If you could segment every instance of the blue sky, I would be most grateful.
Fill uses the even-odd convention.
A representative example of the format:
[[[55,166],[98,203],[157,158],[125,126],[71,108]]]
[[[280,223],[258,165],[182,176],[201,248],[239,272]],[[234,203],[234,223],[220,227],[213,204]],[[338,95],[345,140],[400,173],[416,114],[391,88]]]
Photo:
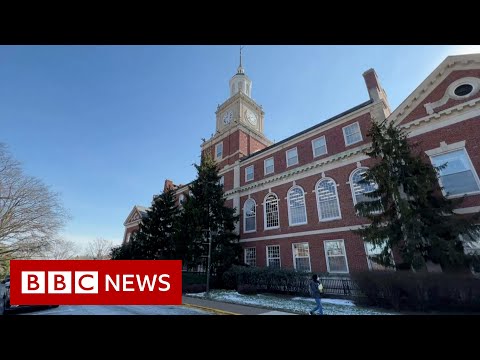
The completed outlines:
[[[21,161],[26,172],[41,179],[62,195],[63,203],[73,217],[62,234],[66,237],[82,246],[99,236],[120,244],[124,231],[123,222],[135,204],[149,206],[153,194],[161,193],[166,177],[177,183],[186,183],[194,179],[196,174],[192,164],[199,161],[201,138],[208,138],[215,130],[215,110],[229,96],[228,83],[238,67],[239,46],[213,46],[0,46],[0,141],[7,144],[14,157]],[[265,135],[273,141],[279,141],[369,99],[362,75],[365,70],[374,67],[387,94],[393,111],[445,57],[452,54],[480,52],[480,46],[247,46],[244,50],[244,65],[247,75],[253,80],[252,97],[265,111]]]

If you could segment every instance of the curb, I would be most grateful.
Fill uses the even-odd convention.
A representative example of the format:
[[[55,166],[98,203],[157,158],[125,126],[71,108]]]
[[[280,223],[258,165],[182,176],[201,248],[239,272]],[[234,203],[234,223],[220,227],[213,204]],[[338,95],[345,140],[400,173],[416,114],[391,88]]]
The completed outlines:
[[[207,307],[203,306],[190,304],[182,303],[182,306],[194,308],[196,308],[207,311],[219,314],[220,315],[240,315],[242,314],[235,313],[217,309]]]

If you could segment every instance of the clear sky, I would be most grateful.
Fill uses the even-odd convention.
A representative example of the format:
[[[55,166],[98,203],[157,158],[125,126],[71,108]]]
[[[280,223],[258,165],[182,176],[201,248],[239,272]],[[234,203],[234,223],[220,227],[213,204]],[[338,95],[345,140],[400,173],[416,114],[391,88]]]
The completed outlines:
[[[199,162],[201,138],[209,138],[215,130],[215,110],[229,95],[228,81],[235,74],[239,59],[239,46],[0,46],[0,141],[7,144],[14,157],[21,161],[26,172],[41,179],[62,195],[63,203],[73,217],[64,230],[64,236],[82,246],[97,237],[103,237],[120,245],[124,231],[123,222],[135,204],[149,206],[153,195],[162,192],[165,178],[172,179],[176,184],[189,182],[195,178],[193,163]],[[480,46],[248,46],[244,48],[244,67],[253,84],[252,97],[265,110],[265,135],[274,142],[281,140],[368,100],[368,95],[362,75],[365,70],[374,67],[386,92],[393,111],[448,55],[480,52]]]

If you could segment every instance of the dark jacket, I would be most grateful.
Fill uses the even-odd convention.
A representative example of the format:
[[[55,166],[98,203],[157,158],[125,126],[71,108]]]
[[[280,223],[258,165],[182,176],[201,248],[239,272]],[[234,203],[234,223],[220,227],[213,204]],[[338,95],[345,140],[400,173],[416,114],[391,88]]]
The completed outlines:
[[[313,297],[320,297],[321,295],[320,290],[319,292],[318,287],[320,283],[320,282],[312,280],[311,280],[309,284],[310,292],[310,293],[312,296]]]

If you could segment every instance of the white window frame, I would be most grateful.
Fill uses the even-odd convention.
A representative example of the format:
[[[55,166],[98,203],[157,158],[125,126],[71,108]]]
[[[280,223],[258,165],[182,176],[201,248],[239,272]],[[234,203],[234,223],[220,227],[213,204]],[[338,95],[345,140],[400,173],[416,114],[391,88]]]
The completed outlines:
[[[278,254],[279,264],[279,268],[281,268],[281,246],[279,245],[267,245],[266,248],[266,264],[268,268],[270,266],[269,263],[268,248],[271,247],[278,247]],[[274,259],[273,257],[272,260]]]
[[[223,158],[223,142],[221,142],[215,145],[215,159],[217,159],[218,160]],[[220,148],[220,155],[218,155],[219,151]]]
[[[329,177],[324,177],[326,178],[321,178],[316,184],[314,189],[315,195],[316,193],[317,210],[319,221],[320,222],[324,222],[342,219],[341,207],[340,206],[338,190],[338,186],[335,180]],[[320,207],[320,200],[318,192],[318,187],[320,183],[326,181],[331,181],[334,183],[338,210],[339,214],[339,216],[325,219],[322,219]]]
[[[253,198],[249,198],[245,200],[245,201],[243,211],[243,227],[244,233],[249,233],[256,232],[256,211],[257,205],[254,199]],[[254,210],[255,214],[253,217],[255,220],[255,225],[253,230],[246,230],[246,222],[247,218],[246,213],[247,208],[245,205],[248,202],[253,202],[254,206]]]
[[[292,243],[292,252],[293,262],[295,270],[297,270],[296,260],[295,253],[295,245],[302,245],[306,244],[307,245],[308,253],[308,257],[309,269],[307,270],[300,270],[302,271],[311,272],[311,260],[309,244],[308,242],[302,242],[298,243]],[[298,257],[301,258],[306,258],[304,257]]]
[[[287,168],[295,165],[299,164],[299,160],[298,151],[297,147],[295,147],[290,149],[285,152],[286,158],[286,166]],[[289,163],[289,158],[288,154],[293,151],[297,152],[296,153],[296,157],[297,159],[296,163],[290,164]]]
[[[346,147],[357,143],[363,141],[363,137],[361,132],[361,128],[358,121],[353,123],[352,123],[342,128],[344,139],[345,145]],[[351,127],[355,125],[357,125],[358,129],[358,133],[360,134],[360,140],[350,143],[347,143],[347,135],[345,129]]]
[[[248,247],[244,248],[244,263],[251,266],[256,266],[256,247]],[[250,265],[247,261],[247,250],[253,250],[255,254],[254,259],[255,264],[254,265]]]
[[[364,167],[360,167],[355,169],[350,173],[349,182],[352,195],[353,204],[356,205],[357,203],[356,195],[355,194],[353,176],[354,174],[362,169],[366,171],[370,168]],[[378,212],[373,212],[374,214]]]
[[[324,251],[327,268],[327,272],[329,273],[336,274],[345,274],[349,273],[349,267],[347,254],[344,239],[336,239],[332,240],[327,240],[323,241],[324,247]],[[330,265],[328,260],[329,258],[327,251],[327,245],[326,247],[327,242],[338,242],[338,241],[342,242],[346,264],[347,272],[343,272],[335,271],[336,272],[330,271]]]
[[[246,167],[245,170],[245,182],[249,182],[254,180],[254,166],[253,164],[251,165]],[[248,179],[248,169],[252,169],[252,178],[250,179]]]
[[[443,183],[442,183],[440,174],[437,174],[437,179],[439,184],[442,189],[441,189],[443,196],[449,199],[467,196],[480,194],[480,179],[465,147],[465,141],[460,143],[464,145],[461,147],[453,147],[457,144],[452,144],[444,148],[447,150],[443,150],[438,151],[438,149],[434,149],[426,152],[429,157],[431,162],[435,167],[433,159],[437,156],[443,155],[451,152],[462,151],[466,157],[468,163],[470,167],[470,170],[479,189],[479,190],[466,193],[462,194],[448,195],[447,197],[447,193],[443,187]]]
[[[263,202],[264,212],[264,229],[266,230],[279,229],[280,227],[280,208],[279,210],[280,204],[280,200],[276,193],[270,192],[265,197]],[[271,196],[271,195],[275,196],[275,197],[277,201],[277,214],[278,226],[268,227],[267,226],[267,206],[266,201],[269,196]]]
[[[275,171],[274,157],[270,157],[270,158],[264,160],[264,175],[266,175],[273,174]],[[273,166],[273,168],[271,172],[267,172],[267,161],[270,161],[268,160],[272,160]]]
[[[311,141],[312,145],[312,148],[313,158],[319,157],[323,155],[328,154],[327,144],[326,142],[326,138],[325,136],[321,136],[321,137],[315,139]],[[315,142],[322,139],[323,138],[325,145],[324,144],[325,150],[325,152],[320,154],[315,154]]]
[[[299,226],[303,225],[308,224],[307,207],[305,196],[305,192],[301,186],[295,185],[288,190],[287,195],[287,204],[288,212],[289,226]],[[291,208],[290,199],[291,192],[296,189],[300,189],[302,191],[303,197],[304,206],[305,220],[304,222],[292,224],[291,212]]]

